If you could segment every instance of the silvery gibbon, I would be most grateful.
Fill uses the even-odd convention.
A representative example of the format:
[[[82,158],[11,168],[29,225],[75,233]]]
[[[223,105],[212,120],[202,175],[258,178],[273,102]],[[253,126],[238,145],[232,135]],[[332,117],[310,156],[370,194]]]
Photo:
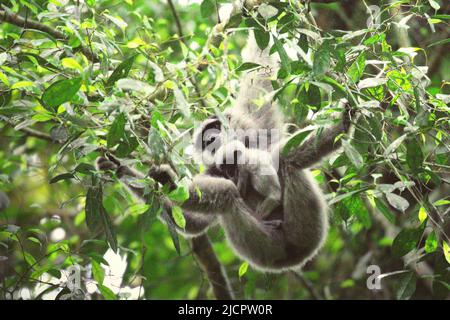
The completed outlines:
[[[324,243],[328,228],[327,211],[323,193],[309,172],[308,168],[338,148],[340,144],[336,139],[339,135],[348,131],[350,120],[350,112],[347,107],[339,123],[323,130],[319,137],[311,136],[302,144],[292,149],[286,154],[282,152],[286,139],[282,132],[283,125],[282,114],[273,98],[272,79],[279,64],[277,54],[270,54],[268,49],[260,51],[251,32],[246,47],[242,53],[243,61],[257,63],[264,68],[244,73],[240,81],[240,86],[235,105],[219,117],[214,116],[204,121],[196,134],[194,143],[196,152],[203,160],[208,159],[205,170],[193,178],[189,187],[189,199],[181,204],[186,222],[185,229],[178,231],[187,236],[197,236],[203,233],[213,224],[220,223],[234,252],[257,269],[270,272],[278,272],[289,269],[298,269],[314,256]],[[235,149],[232,153],[238,155],[243,151],[244,164],[228,163],[217,164],[217,158],[223,158],[220,147],[224,144],[223,137],[225,131],[239,131],[266,132],[264,151],[257,146],[250,146],[249,141],[256,137],[239,137],[240,143],[234,143]],[[117,159],[101,157],[96,160],[99,170],[113,169],[122,181],[132,178],[144,178],[143,174],[125,166],[121,166]],[[150,169],[149,176],[163,185],[168,184],[170,188],[175,188],[176,174],[167,164]],[[259,153],[259,157],[277,159],[278,165],[276,170],[271,161],[261,161],[254,165],[247,165],[245,161]],[[144,189],[128,183],[129,188],[139,197],[143,198]],[[168,199],[164,199],[165,205],[169,207],[173,204]],[[220,148],[209,148],[214,144]],[[265,175],[260,174],[264,169]]]

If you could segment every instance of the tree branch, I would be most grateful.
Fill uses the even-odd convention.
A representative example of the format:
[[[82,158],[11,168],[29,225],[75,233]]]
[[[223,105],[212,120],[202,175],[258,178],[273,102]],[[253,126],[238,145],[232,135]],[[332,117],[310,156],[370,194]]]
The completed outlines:
[[[212,247],[211,241],[206,234],[204,234],[191,239],[191,243],[193,254],[208,278],[213,290],[215,297],[220,300],[233,300],[234,296],[225,271],[218,259]]]
[[[19,128],[21,129],[17,129],[13,126],[15,126],[11,121],[3,117],[0,117],[0,119],[4,120],[5,122],[11,126],[12,126],[15,131],[20,131],[26,134],[26,136],[30,136],[35,137],[39,139],[45,140],[53,143],[55,142],[49,134],[36,130],[27,127]]]
[[[188,47],[190,47],[189,46],[184,36],[181,23],[177,12],[172,0],[168,0],[168,3],[176,24],[179,36],[182,42]],[[199,100],[203,108],[207,107],[206,103],[203,98],[201,92],[197,82],[193,79],[189,78],[189,80],[193,86],[195,91],[198,96],[200,100]]]
[[[296,280],[297,280],[306,288],[310,295],[314,300],[323,300],[323,298],[318,294],[313,285],[309,280],[304,277],[301,273],[293,271],[290,271],[290,274],[292,274]]]
[[[183,35],[183,31],[181,23],[178,15],[172,0],[168,0],[168,3],[175,21],[181,41],[183,41],[186,45],[186,40]]]
[[[22,128],[17,131],[21,131],[24,133],[28,136],[36,137],[37,138],[51,142],[55,142],[51,137],[51,136],[43,132],[38,131],[30,128]]]
[[[8,12],[4,10],[0,10],[0,21],[9,23],[25,29],[32,29],[44,32],[59,40],[67,41],[67,36],[63,33],[59,31],[54,27],[46,25],[42,23],[26,18],[26,19],[16,14]],[[81,47],[81,50],[86,57],[90,60],[94,62],[98,62],[99,60],[97,56],[92,53],[90,49],[85,47]]]

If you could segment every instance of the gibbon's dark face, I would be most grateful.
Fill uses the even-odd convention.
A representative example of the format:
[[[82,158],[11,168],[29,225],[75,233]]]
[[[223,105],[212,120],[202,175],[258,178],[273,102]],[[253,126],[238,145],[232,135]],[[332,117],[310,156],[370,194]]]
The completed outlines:
[[[218,117],[213,117],[207,120],[206,120],[200,136],[201,142],[202,151],[205,151],[211,144],[216,143],[220,144],[221,135],[222,126],[220,120],[216,118]],[[215,149],[213,148],[212,147],[211,152],[213,154],[215,153]]]

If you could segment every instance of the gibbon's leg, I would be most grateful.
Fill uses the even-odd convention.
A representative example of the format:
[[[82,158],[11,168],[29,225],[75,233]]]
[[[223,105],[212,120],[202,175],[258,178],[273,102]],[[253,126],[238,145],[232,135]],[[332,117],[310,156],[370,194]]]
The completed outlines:
[[[189,199],[180,205],[185,213],[191,212],[195,212],[197,217],[207,218],[219,215],[221,223],[228,237],[230,244],[235,247],[238,254],[261,267],[273,266],[276,260],[282,260],[286,258],[286,252],[281,220],[261,221],[255,218],[241,196],[237,187],[231,180],[220,177],[215,177],[205,174],[195,176],[189,188]]]
[[[285,159],[295,164],[299,169],[308,168],[321,159],[340,147],[341,143],[335,140],[338,135],[348,131],[350,124],[350,116],[352,112],[347,104],[346,109],[343,113],[342,119],[340,123],[324,130],[318,139],[315,137],[311,137],[306,141],[297,149],[290,152]]]
[[[242,198],[237,198],[234,202],[230,212],[220,216],[221,224],[224,229],[230,244],[235,250],[237,254],[255,266],[264,269],[277,269],[280,261],[285,261],[287,257],[286,242],[282,228],[283,222],[279,220],[262,221],[254,217]]]
[[[252,185],[256,191],[260,194],[265,197],[263,201],[259,203],[256,209],[256,213],[257,217],[261,219],[265,219],[273,210],[281,204],[281,199],[282,195],[280,182],[276,171],[272,168],[267,168],[267,171],[274,171],[270,174],[261,170],[253,170],[251,180]]]
[[[102,171],[107,170],[115,170],[118,177],[123,184],[136,196],[143,201],[145,201],[144,189],[133,185],[127,177],[131,177],[137,179],[145,178],[143,174],[126,166],[121,166],[117,159],[110,157],[114,161],[101,157],[97,159],[97,168]],[[184,230],[178,230],[187,235],[194,236],[203,233],[212,224],[217,220],[215,216],[211,215],[199,215],[185,210],[183,213],[186,221],[186,225]],[[150,177],[164,185],[168,182],[171,190],[175,187],[174,180],[176,175],[169,166],[164,165],[159,167],[153,167],[149,172]],[[165,203],[166,207],[170,207],[170,203]]]
[[[268,196],[257,206],[256,211],[256,216],[260,219],[264,219],[276,208],[281,204],[281,198],[275,198],[271,196]]]

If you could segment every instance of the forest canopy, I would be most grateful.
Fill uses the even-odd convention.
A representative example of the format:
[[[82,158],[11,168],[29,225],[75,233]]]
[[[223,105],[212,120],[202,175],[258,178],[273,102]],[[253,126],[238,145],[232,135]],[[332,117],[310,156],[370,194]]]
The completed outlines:
[[[442,0],[328,1],[245,1],[243,8],[225,0],[0,0],[0,299],[211,299],[229,297],[219,289],[212,274],[219,273],[228,278],[234,297],[248,299],[448,299],[450,291],[450,81],[450,3]],[[273,82],[275,100],[281,106],[290,135],[289,147],[301,145],[307,135],[296,133],[310,125],[317,133],[335,123],[339,100],[346,99],[359,113],[351,134],[341,134],[342,148],[310,169],[326,196],[330,228],[326,243],[317,256],[299,272],[262,273],[234,254],[219,226],[209,229],[208,234],[191,240],[177,234],[174,223],[183,229],[185,222],[181,207],[176,206],[168,213],[159,201],[161,195],[180,203],[187,200],[186,182],[205,168],[193,160],[192,135],[199,122],[234,105],[242,73],[262,66],[242,62],[241,52],[250,29],[254,32],[259,49],[268,48],[280,57],[280,68]],[[169,164],[180,176],[175,190],[152,189],[153,181],[147,176],[139,181],[152,194],[145,203],[138,200],[112,175],[106,175],[95,168],[95,159],[108,153],[145,174],[152,164]],[[75,273],[80,283],[74,288],[70,281]]]

